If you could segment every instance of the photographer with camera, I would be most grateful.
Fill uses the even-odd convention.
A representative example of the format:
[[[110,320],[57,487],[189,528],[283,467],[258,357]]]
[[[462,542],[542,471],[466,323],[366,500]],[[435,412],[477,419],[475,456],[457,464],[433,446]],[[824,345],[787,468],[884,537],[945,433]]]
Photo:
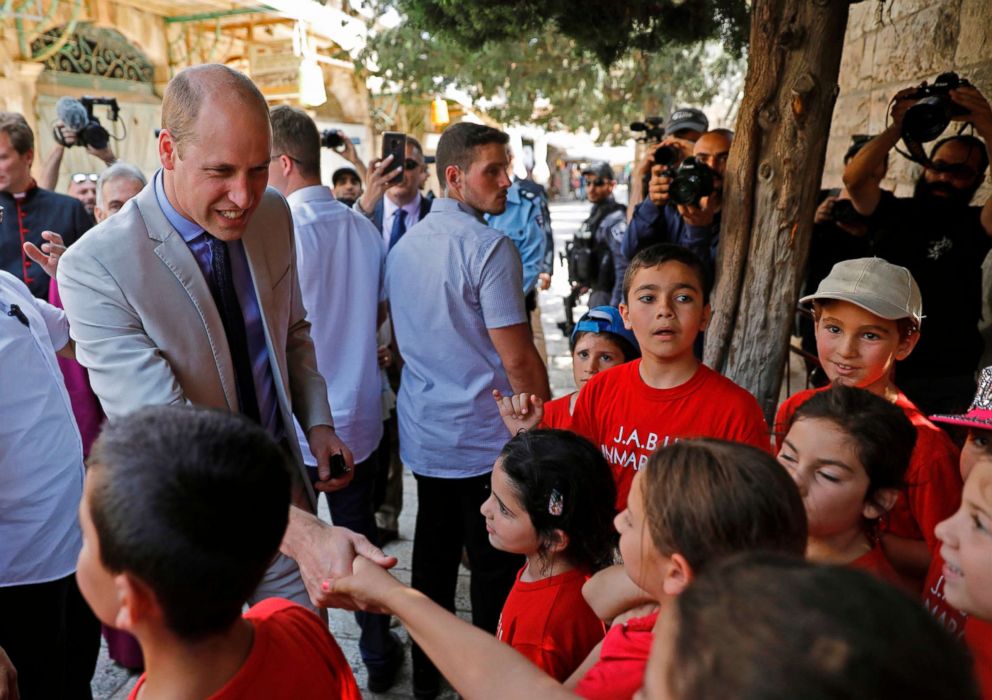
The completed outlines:
[[[704,134],[694,143],[691,154],[676,168],[671,162],[668,154],[661,154],[662,163],[653,162],[648,198],[636,207],[626,232],[621,249],[624,261],[623,267],[640,250],[654,244],[664,242],[678,244],[693,250],[702,260],[714,264],[719,231],[719,214],[722,207],[722,184],[733,133],[725,129],[715,129]]]
[[[708,119],[702,111],[694,108],[682,107],[673,111],[669,118],[667,127],[662,128],[663,120],[659,117],[647,117],[644,122],[635,122],[630,125],[631,130],[645,133],[636,141],[654,144],[645,158],[631,175],[628,202],[628,216],[632,213],[633,209],[648,197],[649,183],[654,165],[677,167],[684,159],[692,154],[694,144],[708,129]]]
[[[924,414],[953,413],[967,406],[975,389],[974,373],[984,348],[977,326],[982,309],[982,263],[992,246],[992,199],[985,202],[983,207],[969,205],[984,178],[989,162],[987,145],[992,137],[992,109],[983,94],[954,74],[943,74],[932,84],[902,90],[894,96],[889,127],[862,148],[845,168],[844,182],[856,212],[870,217],[870,224],[876,231],[875,254],[910,270],[927,302],[926,330],[912,355],[899,365],[899,385]],[[875,173],[901,138],[915,160],[925,166],[911,198],[900,198],[881,189]],[[919,144],[936,139],[952,121],[969,123],[978,136],[959,134],[938,140],[925,157]]]
[[[52,150],[43,163],[41,175],[38,182],[40,187],[52,190],[56,187],[62,162],[66,148],[83,145],[88,153],[100,159],[109,167],[118,160],[110,144],[110,135],[93,113],[93,107],[99,105],[107,107],[110,113],[110,120],[116,122],[119,117],[119,108],[115,98],[98,97],[84,97],[78,100],[70,97],[61,97],[56,105],[57,119],[53,128],[54,144]],[[69,194],[78,198],[72,191],[73,187],[71,182]],[[88,205],[87,210],[92,217],[92,205]]]

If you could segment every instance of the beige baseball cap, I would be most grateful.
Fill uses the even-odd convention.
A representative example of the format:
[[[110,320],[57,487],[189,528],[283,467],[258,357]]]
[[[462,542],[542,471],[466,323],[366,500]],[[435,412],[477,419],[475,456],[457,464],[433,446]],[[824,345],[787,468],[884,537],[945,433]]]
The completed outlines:
[[[922,298],[918,285],[907,268],[892,264],[880,258],[872,257],[842,261],[834,265],[829,275],[821,281],[815,293],[801,298],[800,303],[806,304],[815,300],[830,299],[850,302],[884,319],[895,320],[909,317],[919,326],[922,320]]]

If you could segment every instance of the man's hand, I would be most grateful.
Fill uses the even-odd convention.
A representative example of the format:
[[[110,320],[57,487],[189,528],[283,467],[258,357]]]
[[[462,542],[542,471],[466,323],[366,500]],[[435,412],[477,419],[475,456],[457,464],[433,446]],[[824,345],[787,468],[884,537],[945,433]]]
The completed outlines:
[[[981,135],[987,140],[992,134],[992,108],[986,98],[973,85],[959,88],[950,91],[950,97],[954,102],[968,110],[968,114],[952,117],[952,121],[963,121],[970,122]]]
[[[308,443],[312,454],[317,461],[318,476],[319,480],[314,486],[315,490],[330,492],[345,488],[350,482],[354,475],[354,466],[352,454],[330,426],[320,425],[311,428],[307,435]],[[330,456],[339,453],[344,457],[348,473],[340,477],[332,479],[330,471]]]
[[[59,134],[61,136],[62,142],[56,140],[55,144],[56,148],[72,147],[76,143],[78,136],[77,132],[66,125],[62,121],[57,119],[54,124],[54,128]]]
[[[912,96],[916,93],[917,87],[913,87],[904,89],[896,93],[890,114],[891,116],[891,122],[887,130],[892,130],[896,133],[901,133],[902,122],[906,112],[914,103]]]
[[[503,396],[499,390],[494,389],[492,395],[497,404],[502,419],[511,435],[515,435],[522,431],[527,431],[535,428],[541,423],[544,414],[543,401],[538,395],[523,393],[507,396]]]
[[[814,217],[814,223],[819,224],[833,223],[832,210],[833,204],[838,200],[838,196],[830,196],[825,198],[817,208]]]
[[[109,143],[104,148],[98,149],[89,144],[85,147],[88,153],[100,159],[108,166],[113,164],[118,160],[112,148]]]
[[[349,162],[356,165],[361,164],[364,168],[364,164],[359,157],[354,145],[349,137],[342,130],[337,130],[337,134],[341,139],[343,143],[343,147],[341,151],[338,151],[339,155]]]
[[[347,601],[348,609],[355,609],[372,612],[387,613],[392,612],[386,605],[386,600],[390,592],[406,587],[383,568],[362,556],[358,556],[354,560],[352,568],[353,574],[329,582],[327,593],[341,603]]]
[[[377,354],[378,365],[381,369],[385,369],[392,365],[393,358],[392,353],[388,345],[383,345],[378,347]]]
[[[41,266],[46,273],[54,279],[56,275],[59,259],[67,249],[60,234],[50,231],[43,231],[41,236],[46,242],[42,244],[40,250],[34,243],[28,242],[23,243],[23,249],[26,256]]]
[[[654,165],[651,170],[651,177],[648,189],[648,197],[657,207],[662,208],[667,205],[669,198],[669,190],[672,179],[667,173],[669,172],[664,166]]]
[[[363,211],[371,214],[378,202],[390,186],[389,181],[393,178],[403,173],[403,163],[399,167],[387,170],[392,164],[393,156],[389,155],[385,159],[372,161],[364,191],[359,201],[359,205]]]
[[[358,555],[381,567],[390,568],[396,565],[397,559],[384,553],[364,537],[345,528],[332,526],[320,520],[315,516],[295,507],[291,507],[288,527],[280,549],[285,554],[297,562],[312,602],[319,607],[339,607],[347,609],[360,609],[358,603],[347,596],[333,593],[333,585],[336,580],[351,575],[353,562]]]
[[[716,216],[722,208],[722,198],[720,189],[716,189],[711,195],[701,198],[698,205],[677,205],[678,212],[688,225],[697,227],[712,226]],[[716,184],[720,184],[718,180]]]
[[[549,289],[551,284],[552,278],[551,274],[544,272],[538,273],[538,288],[543,291]]]
[[[17,672],[4,650],[0,647],[0,700],[18,700],[20,699],[17,681]]]

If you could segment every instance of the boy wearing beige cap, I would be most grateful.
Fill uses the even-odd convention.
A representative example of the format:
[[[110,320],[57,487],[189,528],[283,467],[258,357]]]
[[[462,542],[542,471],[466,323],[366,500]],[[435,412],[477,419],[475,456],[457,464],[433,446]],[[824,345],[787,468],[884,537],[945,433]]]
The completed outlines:
[[[862,258],[838,262],[812,295],[800,299],[800,303],[812,303],[819,361],[831,382],[865,389],[890,401],[903,409],[917,431],[917,440],[905,478],[906,485],[883,527],[882,545],[891,563],[918,586],[927,572],[932,554],[939,546],[934,534],[935,525],[953,514],[959,505],[962,484],[958,471],[958,450],[944,432],[932,424],[898,388],[894,381],[896,363],[908,357],[918,342],[922,317],[922,301],[919,289],[909,270],[889,263],[880,258]],[[795,410],[818,390],[805,390],[791,396],[780,406],[775,423],[775,435],[780,439],[787,431]]]

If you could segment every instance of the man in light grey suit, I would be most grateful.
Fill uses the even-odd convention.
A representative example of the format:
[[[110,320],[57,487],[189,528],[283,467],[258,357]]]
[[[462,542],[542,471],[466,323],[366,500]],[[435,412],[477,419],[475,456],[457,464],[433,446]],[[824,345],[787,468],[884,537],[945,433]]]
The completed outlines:
[[[318,489],[331,491],[347,486],[352,473],[330,478],[330,456],[341,454],[350,470],[351,453],[335,434],[324,381],[318,371],[297,279],[292,218],[284,198],[266,187],[272,145],[268,109],[262,94],[247,77],[219,64],[186,68],[169,83],[163,101],[163,127],[158,141],[162,170],[117,214],[90,231],[72,255],[63,256],[57,276],[80,362],[88,369],[92,386],[111,420],[146,405],[186,403],[241,412],[280,438],[292,438],[294,413],[304,428],[321,477]],[[323,577],[348,571],[355,548],[388,564],[363,538],[338,529],[322,547],[303,546],[321,526],[294,507],[283,552],[298,559],[316,601]],[[307,603],[296,566],[282,558],[274,564],[256,595],[260,598],[274,594]],[[315,499],[304,472],[298,482],[295,505],[311,510]],[[303,467],[296,439],[285,439],[285,443]],[[236,515],[238,504],[217,504]]]

